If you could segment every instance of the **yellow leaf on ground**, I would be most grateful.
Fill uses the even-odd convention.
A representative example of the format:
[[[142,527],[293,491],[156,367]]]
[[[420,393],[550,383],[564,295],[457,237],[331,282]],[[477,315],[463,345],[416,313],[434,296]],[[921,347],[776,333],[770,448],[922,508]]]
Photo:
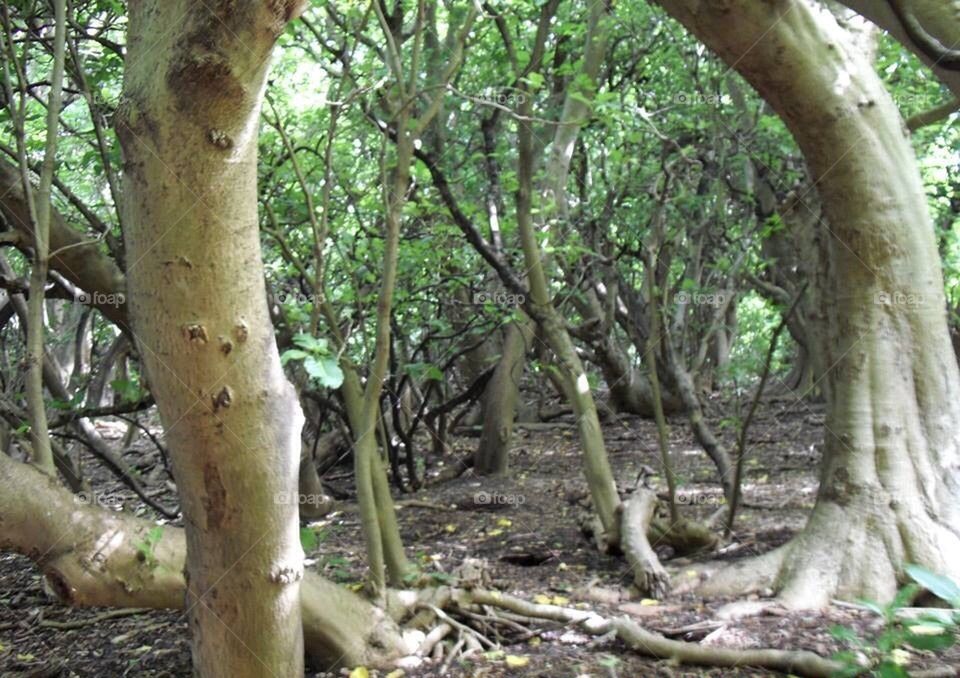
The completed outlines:
[[[558,596],[552,597],[552,603],[557,606],[564,606],[569,604],[569,599],[563,596]]]
[[[455,532],[457,530],[457,526],[453,524],[447,524],[444,528],[446,532],[451,533]]]
[[[402,678],[405,674],[404,669],[397,669],[387,674],[385,678]]]
[[[509,519],[503,518],[501,518],[497,520],[497,525],[501,527],[508,527],[512,526],[512,521]]]
[[[487,535],[492,537],[499,536],[503,534],[503,530],[501,529],[492,529],[487,532]]]
[[[369,678],[369,673],[366,667],[361,666],[353,669],[349,675],[349,678]]]
[[[536,594],[534,597],[534,602],[538,604],[551,604],[551,599],[549,596],[542,594]]]
[[[645,598],[641,600],[641,606],[654,606],[659,605],[659,601],[655,599]]]
[[[507,655],[505,659],[506,659],[506,666],[513,668],[521,668],[529,664],[529,657],[525,657],[513,655]]]

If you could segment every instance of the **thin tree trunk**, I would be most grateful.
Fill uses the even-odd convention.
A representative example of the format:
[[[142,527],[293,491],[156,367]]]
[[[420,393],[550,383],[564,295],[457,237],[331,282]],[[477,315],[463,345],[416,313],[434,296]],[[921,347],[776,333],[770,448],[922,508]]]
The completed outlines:
[[[534,134],[529,122],[520,122],[518,126],[518,187],[516,199],[517,224],[530,291],[531,314],[537,321],[543,338],[555,355],[557,368],[563,383],[563,389],[574,411],[581,439],[584,469],[594,506],[605,534],[597,537],[609,548],[617,548],[620,540],[620,517],[617,513],[620,500],[607,455],[599,419],[586,372],[565,325],[564,319],[555,308],[549,294],[542,253],[536,236],[532,213],[535,158]],[[565,186],[570,157],[577,132],[586,119],[590,106],[577,99],[585,96],[583,92],[570,91],[568,95],[558,132],[553,141],[548,172],[549,177],[544,197],[548,199],[548,210],[561,215],[566,213],[566,195]],[[583,73],[593,83],[604,53],[605,35],[602,23],[606,18],[606,5],[592,4],[586,46],[587,60]],[[520,114],[526,118],[533,118],[532,97],[524,96],[520,105]]]
[[[27,77],[25,65],[16,64],[17,76],[20,86],[20,110],[14,114],[12,98],[9,102],[11,114],[19,116],[18,151],[22,181],[22,190],[29,204],[33,248],[27,316],[26,358],[27,370],[25,382],[27,407],[30,419],[32,462],[50,475],[55,475],[53,451],[50,444],[44,398],[43,380],[45,287],[49,268],[52,185],[54,174],[65,62],[66,13],[64,0],[55,0],[53,4],[55,16],[54,55],[47,106],[45,151],[40,173],[39,187],[33,199],[22,127],[26,119]],[[12,56],[15,48],[11,43],[7,48]],[[5,76],[9,75],[9,65],[4,65]]]

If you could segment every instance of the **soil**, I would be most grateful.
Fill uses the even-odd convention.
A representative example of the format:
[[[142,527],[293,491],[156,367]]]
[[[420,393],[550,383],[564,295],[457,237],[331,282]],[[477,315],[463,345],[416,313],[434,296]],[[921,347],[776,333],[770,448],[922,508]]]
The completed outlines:
[[[664,600],[645,600],[631,590],[631,577],[623,558],[601,554],[580,531],[577,519],[583,510],[576,500],[585,494],[576,433],[569,418],[517,431],[509,476],[501,479],[478,478],[469,471],[455,480],[429,485],[413,494],[396,495],[403,538],[410,555],[431,579],[443,584],[466,558],[481,559],[492,586],[521,597],[591,608],[607,616],[629,615],[645,626],[677,638],[724,646],[806,649],[828,656],[844,647],[831,633],[831,626],[845,626],[867,639],[882,629],[880,618],[860,607],[840,604],[819,611],[788,612],[774,606],[762,613],[733,619],[720,618],[729,599],[705,600],[690,591],[705,568],[763,553],[785,542],[801,527],[814,501],[823,416],[818,406],[791,400],[765,402],[751,430],[744,485],[745,504],[733,535],[714,553],[675,559],[666,547],[656,545],[676,589]],[[67,609],[48,594],[36,567],[24,557],[0,553],[0,676],[190,676],[187,624],[180,612],[143,610],[104,619],[105,609]],[[589,638],[574,628],[545,623],[531,627],[533,634],[503,627],[482,629],[484,634],[503,649],[454,662],[441,673],[441,661],[429,662],[405,676],[513,676],[680,677],[773,675],[760,670],[687,668],[641,657],[616,640]],[[334,496],[346,496],[327,517],[306,527],[317,536],[307,564],[343,585],[357,587],[364,574],[363,548],[348,466],[331,469],[325,480]],[[603,425],[612,465],[626,492],[640,479],[659,490],[663,484],[652,471],[659,467],[655,425],[638,417],[610,417]],[[683,515],[702,519],[724,506],[713,469],[680,417],[670,421],[672,454],[678,469]],[[140,440],[128,457],[166,504],[176,503],[162,464],[147,440]],[[132,494],[87,460],[97,490],[114,508],[152,515]],[[914,650],[910,667],[960,666],[960,652],[953,648],[938,656]],[[473,436],[456,437],[450,460],[471,452],[477,441]],[[724,427],[719,413],[730,410],[714,403],[714,428],[732,445],[733,431]],[[105,434],[121,437],[122,429],[103,424]],[[430,466],[428,477],[438,474],[442,461]]]

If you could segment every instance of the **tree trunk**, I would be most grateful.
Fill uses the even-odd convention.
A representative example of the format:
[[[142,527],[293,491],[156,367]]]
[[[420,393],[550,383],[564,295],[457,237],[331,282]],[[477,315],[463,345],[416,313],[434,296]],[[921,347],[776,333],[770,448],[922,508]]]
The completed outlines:
[[[534,338],[534,325],[525,314],[522,318],[508,325],[500,359],[484,392],[483,413],[483,426],[479,444],[475,454],[474,471],[481,475],[501,475],[506,473],[508,468],[508,455],[523,373],[526,361],[526,354]]]
[[[587,375],[562,317],[552,302],[544,262],[533,218],[533,192],[535,161],[535,146],[533,130],[528,122],[518,124],[518,143],[516,207],[516,221],[529,283],[529,314],[535,318],[544,342],[555,354],[555,368],[562,383],[562,388],[574,411],[581,440],[584,470],[596,513],[605,532],[599,539],[611,548],[618,548],[620,539],[620,517],[617,513],[620,501],[605,447],[599,418]],[[590,111],[590,104],[582,102],[585,93],[572,89],[582,84],[576,84],[567,92],[560,124],[553,140],[548,161],[546,186],[543,195],[544,210],[553,216],[566,214],[566,181],[573,144]],[[595,4],[591,8],[585,47],[586,56],[582,75],[593,87],[605,50],[607,5]],[[519,110],[522,117],[533,117],[531,96],[522,97]]]
[[[140,354],[169,441],[173,470],[181,496],[186,538],[187,608],[195,673],[202,676],[297,676],[303,673],[303,644],[299,603],[303,564],[295,499],[303,418],[295,392],[282,371],[266,302],[258,230],[256,174],[258,124],[270,53],[277,37],[301,6],[300,0],[273,1],[235,0],[198,4],[181,0],[142,0],[131,3],[124,89],[116,124],[124,153],[124,212],[130,312]]]
[[[941,57],[929,54],[913,39],[894,9],[894,2],[904,7],[907,13],[912,15],[920,26],[927,34],[955,52],[960,41],[960,23],[957,18],[960,7],[960,0],[841,0],[842,4],[852,9],[872,21],[913,52],[926,64],[931,67],[934,72],[956,97],[960,99],[960,72],[955,65],[949,67]]]
[[[609,388],[610,402],[617,412],[629,413],[651,419],[654,415],[653,394],[649,378],[644,372],[632,365],[626,353],[617,341],[614,330],[610,329],[608,333],[595,344],[596,363],[600,369]],[[684,411],[682,400],[672,391],[663,390],[662,395],[662,403],[665,413],[676,414]]]
[[[854,49],[830,12],[797,0],[774,3],[664,0],[660,3],[746,77],[787,123],[804,153],[830,225],[826,238],[831,273],[826,360],[829,382],[826,450],[817,503],[805,529],[782,549],[714,579],[713,590],[775,584],[788,605],[816,608],[834,597],[890,600],[897,587],[904,563],[912,562],[960,579],[960,492],[958,488],[958,430],[960,419],[960,380],[947,329],[942,276],[932,225],[916,160],[896,107],[867,59]]]

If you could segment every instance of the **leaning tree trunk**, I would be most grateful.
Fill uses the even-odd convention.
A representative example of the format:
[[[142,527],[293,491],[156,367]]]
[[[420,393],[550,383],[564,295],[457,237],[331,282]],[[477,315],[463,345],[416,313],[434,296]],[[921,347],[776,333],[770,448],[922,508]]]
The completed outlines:
[[[605,447],[599,417],[586,372],[566,327],[566,322],[554,305],[551,297],[541,249],[533,219],[533,192],[535,157],[534,135],[529,122],[519,122],[517,135],[518,141],[516,208],[516,221],[529,283],[529,314],[536,320],[544,341],[555,355],[554,368],[562,383],[564,392],[574,412],[580,435],[584,471],[596,512],[604,533],[599,540],[608,548],[617,549],[620,541],[619,496]],[[546,173],[548,177],[544,194],[546,211],[561,215],[565,213],[566,182],[573,145],[590,109],[582,92],[574,91],[570,84],[557,132],[552,143]],[[586,57],[582,76],[594,84],[605,51],[607,6],[599,3],[591,6],[585,49]],[[519,107],[521,117],[532,118],[532,97],[524,96]]]
[[[195,673],[204,676],[302,675],[303,641],[299,600],[304,558],[299,540],[296,494],[302,414],[293,389],[283,374],[268,312],[258,234],[256,171],[258,122],[272,45],[302,4],[300,0],[236,0],[196,3],[185,0],[141,0],[131,3],[123,98],[116,123],[124,154],[124,211],[130,312],[140,354],[166,432],[183,509],[186,538],[187,608]]]
[[[820,606],[835,597],[888,600],[894,595],[904,562],[913,562],[960,579],[960,492],[958,485],[958,439],[960,435],[960,380],[947,329],[942,278],[933,229],[917,164],[897,109],[866,57],[849,47],[849,41],[830,13],[799,0],[710,2],[691,0],[661,0],[661,4],[745,77],[785,120],[804,153],[831,227],[826,237],[833,298],[827,321],[829,339],[825,355],[830,383],[825,456],[817,503],[805,529],[787,546],[745,566],[716,577],[713,589],[775,583],[785,601],[794,606]]]

